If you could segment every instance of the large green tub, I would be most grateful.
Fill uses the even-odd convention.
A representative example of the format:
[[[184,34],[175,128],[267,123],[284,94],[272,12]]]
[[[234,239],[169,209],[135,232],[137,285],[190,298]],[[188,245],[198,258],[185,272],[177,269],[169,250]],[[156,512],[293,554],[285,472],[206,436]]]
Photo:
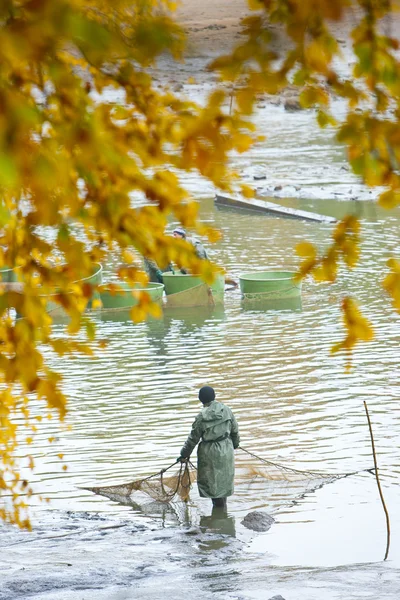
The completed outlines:
[[[102,284],[102,276],[103,268],[100,263],[95,263],[93,266],[93,271],[91,275],[83,279],[74,281],[73,283],[77,283],[88,284],[95,286]],[[64,310],[61,305],[54,301],[50,299],[46,305],[46,309],[49,314],[50,312],[52,316],[59,316],[63,317],[67,316]],[[97,290],[93,292],[92,296],[89,300],[87,308],[91,308],[92,302],[94,300],[100,300],[100,295]]]
[[[301,281],[295,281],[296,272],[286,271],[271,270],[251,273],[246,273],[239,276],[240,287],[243,298],[251,300],[258,299],[266,299],[289,298],[301,295]]]
[[[46,300],[46,312],[50,314],[54,318],[63,318],[61,319],[69,318],[68,315],[61,304],[52,299],[57,293],[57,289],[53,291],[39,296]],[[100,285],[102,282],[102,274],[103,268],[100,263],[95,263],[93,266],[93,270],[91,275],[83,279],[74,281],[73,283],[84,283],[94,286]],[[92,300],[100,298],[99,292],[95,290],[88,302],[87,308],[91,308]],[[14,278],[10,281],[16,281],[17,279],[14,274]],[[18,318],[22,316],[17,314]]]
[[[144,287],[139,284],[136,285],[125,282],[119,282],[115,284],[122,290],[120,291],[112,291],[106,288],[100,292],[100,297],[103,309],[119,309],[130,308],[138,304],[138,300],[137,296],[133,295],[133,292],[146,292],[150,297],[153,302],[161,303],[164,289],[164,285],[159,283],[148,283],[146,287]]]
[[[219,274],[211,285],[207,285],[199,276],[186,274],[165,272],[163,275],[163,279],[165,290],[167,297],[167,304],[170,303],[168,297],[177,294],[181,294],[174,297],[174,306],[189,306],[193,306],[215,304],[223,304],[224,300],[225,279],[223,275]],[[206,289],[205,294],[197,294],[196,290]],[[209,295],[206,290],[210,291]]]

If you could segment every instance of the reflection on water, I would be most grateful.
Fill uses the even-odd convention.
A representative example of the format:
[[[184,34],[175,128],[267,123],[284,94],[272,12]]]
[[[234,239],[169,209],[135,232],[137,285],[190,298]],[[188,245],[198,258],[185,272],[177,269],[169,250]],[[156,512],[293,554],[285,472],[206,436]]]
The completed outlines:
[[[175,335],[187,335],[201,328],[207,324],[217,324],[225,319],[225,314],[224,307],[220,305],[215,307],[206,306],[179,308],[173,308],[165,307],[163,310],[163,317],[159,320],[154,320],[147,321],[147,335],[149,339],[164,338],[171,333]]]
[[[168,341],[171,337],[178,339],[183,338],[200,333],[203,327],[217,324],[225,319],[224,307],[219,306],[214,308],[206,306],[204,307],[182,308],[183,309],[171,308],[164,308],[163,313],[163,317],[159,320],[148,320],[145,325],[145,331],[148,342],[155,354],[163,361],[168,353]]]
[[[300,294],[298,297],[286,298],[266,299],[261,297],[251,299],[247,298],[241,300],[241,306],[243,310],[258,312],[267,311],[294,311],[301,312],[302,308],[302,302]]]
[[[119,309],[118,310],[104,309],[97,310],[94,316],[104,322],[110,322],[121,323],[126,322],[131,320],[130,313],[131,309]]]
[[[174,321],[180,321],[190,332],[190,328],[200,327],[210,320],[214,322],[225,320],[225,311],[223,305],[217,305],[213,307],[205,306],[180,308],[172,307],[165,307],[163,313],[163,319],[164,323],[170,323]]]
[[[225,314],[223,305],[218,305],[214,307],[210,306],[188,307],[180,308],[164,306],[161,318],[147,317],[146,324],[149,336],[160,337],[164,337],[173,324],[179,323],[185,332],[198,327],[200,327],[210,320],[224,320]],[[123,309],[113,310],[98,310],[93,316],[97,317],[106,322],[108,321],[118,323],[123,323],[131,320],[130,315],[130,309]]]
[[[145,516],[160,522],[163,527],[182,526],[189,529],[193,524],[198,524],[201,533],[206,533],[219,534],[232,537],[236,537],[235,520],[235,516],[228,513],[227,509],[221,508],[211,507],[211,500],[204,504],[203,509],[206,514],[199,514],[198,507],[193,503],[187,503],[179,501],[167,502],[150,501],[138,494],[139,498],[137,502],[133,497],[120,499],[120,503],[130,507],[136,514]],[[221,542],[213,536],[212,539],[204,541],[207,545],[209,541],[209,549],[214,548],[213,544]],[[196,533],[197,529],[192,532]]]
[[[119,501],[120,503],[130,507],[137,515],[141,515],[160,521],[163,527],[178,526],[184,525],[188,526],[191,522],[191,516],[187,505],[182,502],[170,502],[148,501],[148,499],[142,499],[142,501],[135,502],[133,498],[131,497]]]
[[[236,537],[235,518],[231,515],[229,515],[226,508],[213,507],[212,510],[211,515],[207,516],[201,516],[199,524],[201,530],[205,532],[209,530],[225,535]]]
[[[210,516],[201,516],[199,523],[200,530],[203,534],[212,533],[213,535],[208,538],[207,535],[203,535],[201,542],[199,545],[200,549],[204,551],[215,551],[230,545],[230,540],[225,538],[225,536],[236,537],[235,520],[234,516],[228,515],[227,509],[214,507]],[[215,534],[224,536],[223,538],[216,538]]]

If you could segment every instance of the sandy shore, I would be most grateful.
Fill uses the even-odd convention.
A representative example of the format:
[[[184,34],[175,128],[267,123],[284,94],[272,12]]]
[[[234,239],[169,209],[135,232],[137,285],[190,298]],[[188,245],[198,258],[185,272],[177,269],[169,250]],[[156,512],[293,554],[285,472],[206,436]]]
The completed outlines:
[[[181,0],[176,13],[176,19],[183,27],[187,34],[189,55],[213,57],[217,55],[227,53],[240,39],[240,20],[247,15],[253,15],[258,13],[248,10],[247,0],[221,0],[217,2],[210,0]],[[349,33],[361,17],[361,13],[353,8],[348,11],[345,18],[340,22],[331,22],[330,27],[341,46],[350,42]],[[400,30],[400,8],[382,22],[382,34],[396,36]],[[276,24],[269,26],[277,35],[280,27]]]
[[[163,64],[175,77],[179,83],[185,83],[182,77],[189,73],[199,81],[217,81],[217,74],[208,72],[207,66],[215,57],[227,54],[244,38],[240,33],[242,28],[240,22],[243,17],[257,13],[249,10],[246,0],[222,0],[218,2],[211,0],[182,0],[176,12],[176,19],[181,24],[187,35],[186,61],[189,69],[176,67],[176,63],[171,62],[168,66]],[[345,66],[345,70],[350,74],[349,66],[355,61],[352,46],[351,31],[363,15],[354,8],[348,11],[345,18],[339,22],[331,22],[329,26],[339,44],[342,55],[341,60]],[[400,25],[400,9],[382,21],[382,34],[399,37]],[[274,36],[273,49],[282,52],[288,47],[289,42],[281,27],[275,24],[270,26]],[[273,104],[280,104],[286,98],[297,98],[299,89],[293,86],[289,86],[276,97],[269,96],[265,98]]]
[[[214,85],[220,79],[217,73],[209,71],[208,66],[214,58],[229,54],[235,46],[246,39],[241,33],[242,28],[241,21],[244,16],[257,14],[248,9],[246,0],[224,0],[217,2],[210,0],[199,2],[195,0],[182,0],[175,14],[175,18],[183,28],[187,36],[187,43],[184,62],[178,63],[169,57],[163,57],[158,63],[158,68],[154,70],[155,80],[172,88],[174,92],[181,92],[186,84],[209,84]],[[286,99],[297,100],[299,91],[297,87],[289,86],[276,96],[265,95],[264,99],[270,104],[281,104]],[[279,25],[270,25],[274,38],[272,49],[284,52],[288,42]],[[349,25],[352,20],[347,20],[338,29],[341,45],[347,45]],[[231,88],[231,83],[225,84]]]
[[[177,11],[177,20],[183,25],[188,37],[188,56],[195,56],[212,57],[229,52],[240,39],[240,20],[247,12],[245,0],[222,0],[218,2],[211,0],[204,0],[200,2],[193,0],[183,0]]]

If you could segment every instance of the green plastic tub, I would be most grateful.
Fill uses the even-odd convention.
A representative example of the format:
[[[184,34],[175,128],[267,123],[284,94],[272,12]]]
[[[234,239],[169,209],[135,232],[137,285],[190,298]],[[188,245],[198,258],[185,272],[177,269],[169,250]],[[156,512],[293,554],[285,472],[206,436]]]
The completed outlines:
[[[92,285],[98,285],[102,283],[102,276],[103,268],[101,264],[99,263],[95,263],[93,267],[93,273],[89,276],[79,281],[91,284]]]
[[[86,283],[94,286],[102,284],[102,276],[103,268],[100,263],[95,263],[93,266],[93,271],[91,275],[87,277],[80,280],[77,280],[73,283]],[[53,317],[58,316],[64,317],[67,316],[63,308],[57,303],[52,300],[48,300],[46,306],[46,311],[52,315]],[[95,299],[100,299],[99,293],[96,289],[93,293],[88,303],[87,308],[91,308],[92,302]]]
[[[243,298],[251,300],[265,298],[263,299],[286,298],[295,297],[301,295],[301,281],[295,281],[295,277],[296,273],[292,271],[285,271],[272,270],[250,273],[246,273],[239,276],[240,287]]]
[[[130,308],[134,306],[138,303],[138,298],[131,294],[136,291],[142,291],[148,293],[152,301],[155,302],[161,303],[164,289],[164,285],[160,283],[148,283],[146,287],[130,284],[126,282],[119,282],[115,284],[123,291],[113,292],[107,288],[100,292],[100,297],[103,309],[117,309]]]
[[[99,263],[95,263],[93,269],[93,273],[89,277],[79,280],[83,283],[87,283],[93,286],[101,285],[102,281],[103,269],[102,265]],[[100,294],[98,290],[94,290],[88,304],[87,308],[91,308],[93,300],[100,300]]]
[[[163,279],[165,290],[167,296],[182,292],[186,292],[201,285],[206,285],[201,277],[194,275],[168,272],[163,274]],[[213,301],[216,304],[222,304],[224,300],[225,279],[223,275],[217,275],[213,283],[208,287],[211,289]],[[186,300],[185,305],[188,305]]]
[[[15,269],[10,268],[6,266],[4,266],[0,268],[0,281],[5,283],[16,282],[17,280],[17,275]]]

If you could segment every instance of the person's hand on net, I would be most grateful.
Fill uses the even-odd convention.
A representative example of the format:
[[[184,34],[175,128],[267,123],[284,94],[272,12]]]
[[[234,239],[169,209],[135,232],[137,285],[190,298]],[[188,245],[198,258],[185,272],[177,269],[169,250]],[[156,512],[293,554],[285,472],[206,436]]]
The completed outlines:
[[[180,456],[176,459],[176,462],[180,462],[182,463],[187,461],[188,459],[188,458]]]

